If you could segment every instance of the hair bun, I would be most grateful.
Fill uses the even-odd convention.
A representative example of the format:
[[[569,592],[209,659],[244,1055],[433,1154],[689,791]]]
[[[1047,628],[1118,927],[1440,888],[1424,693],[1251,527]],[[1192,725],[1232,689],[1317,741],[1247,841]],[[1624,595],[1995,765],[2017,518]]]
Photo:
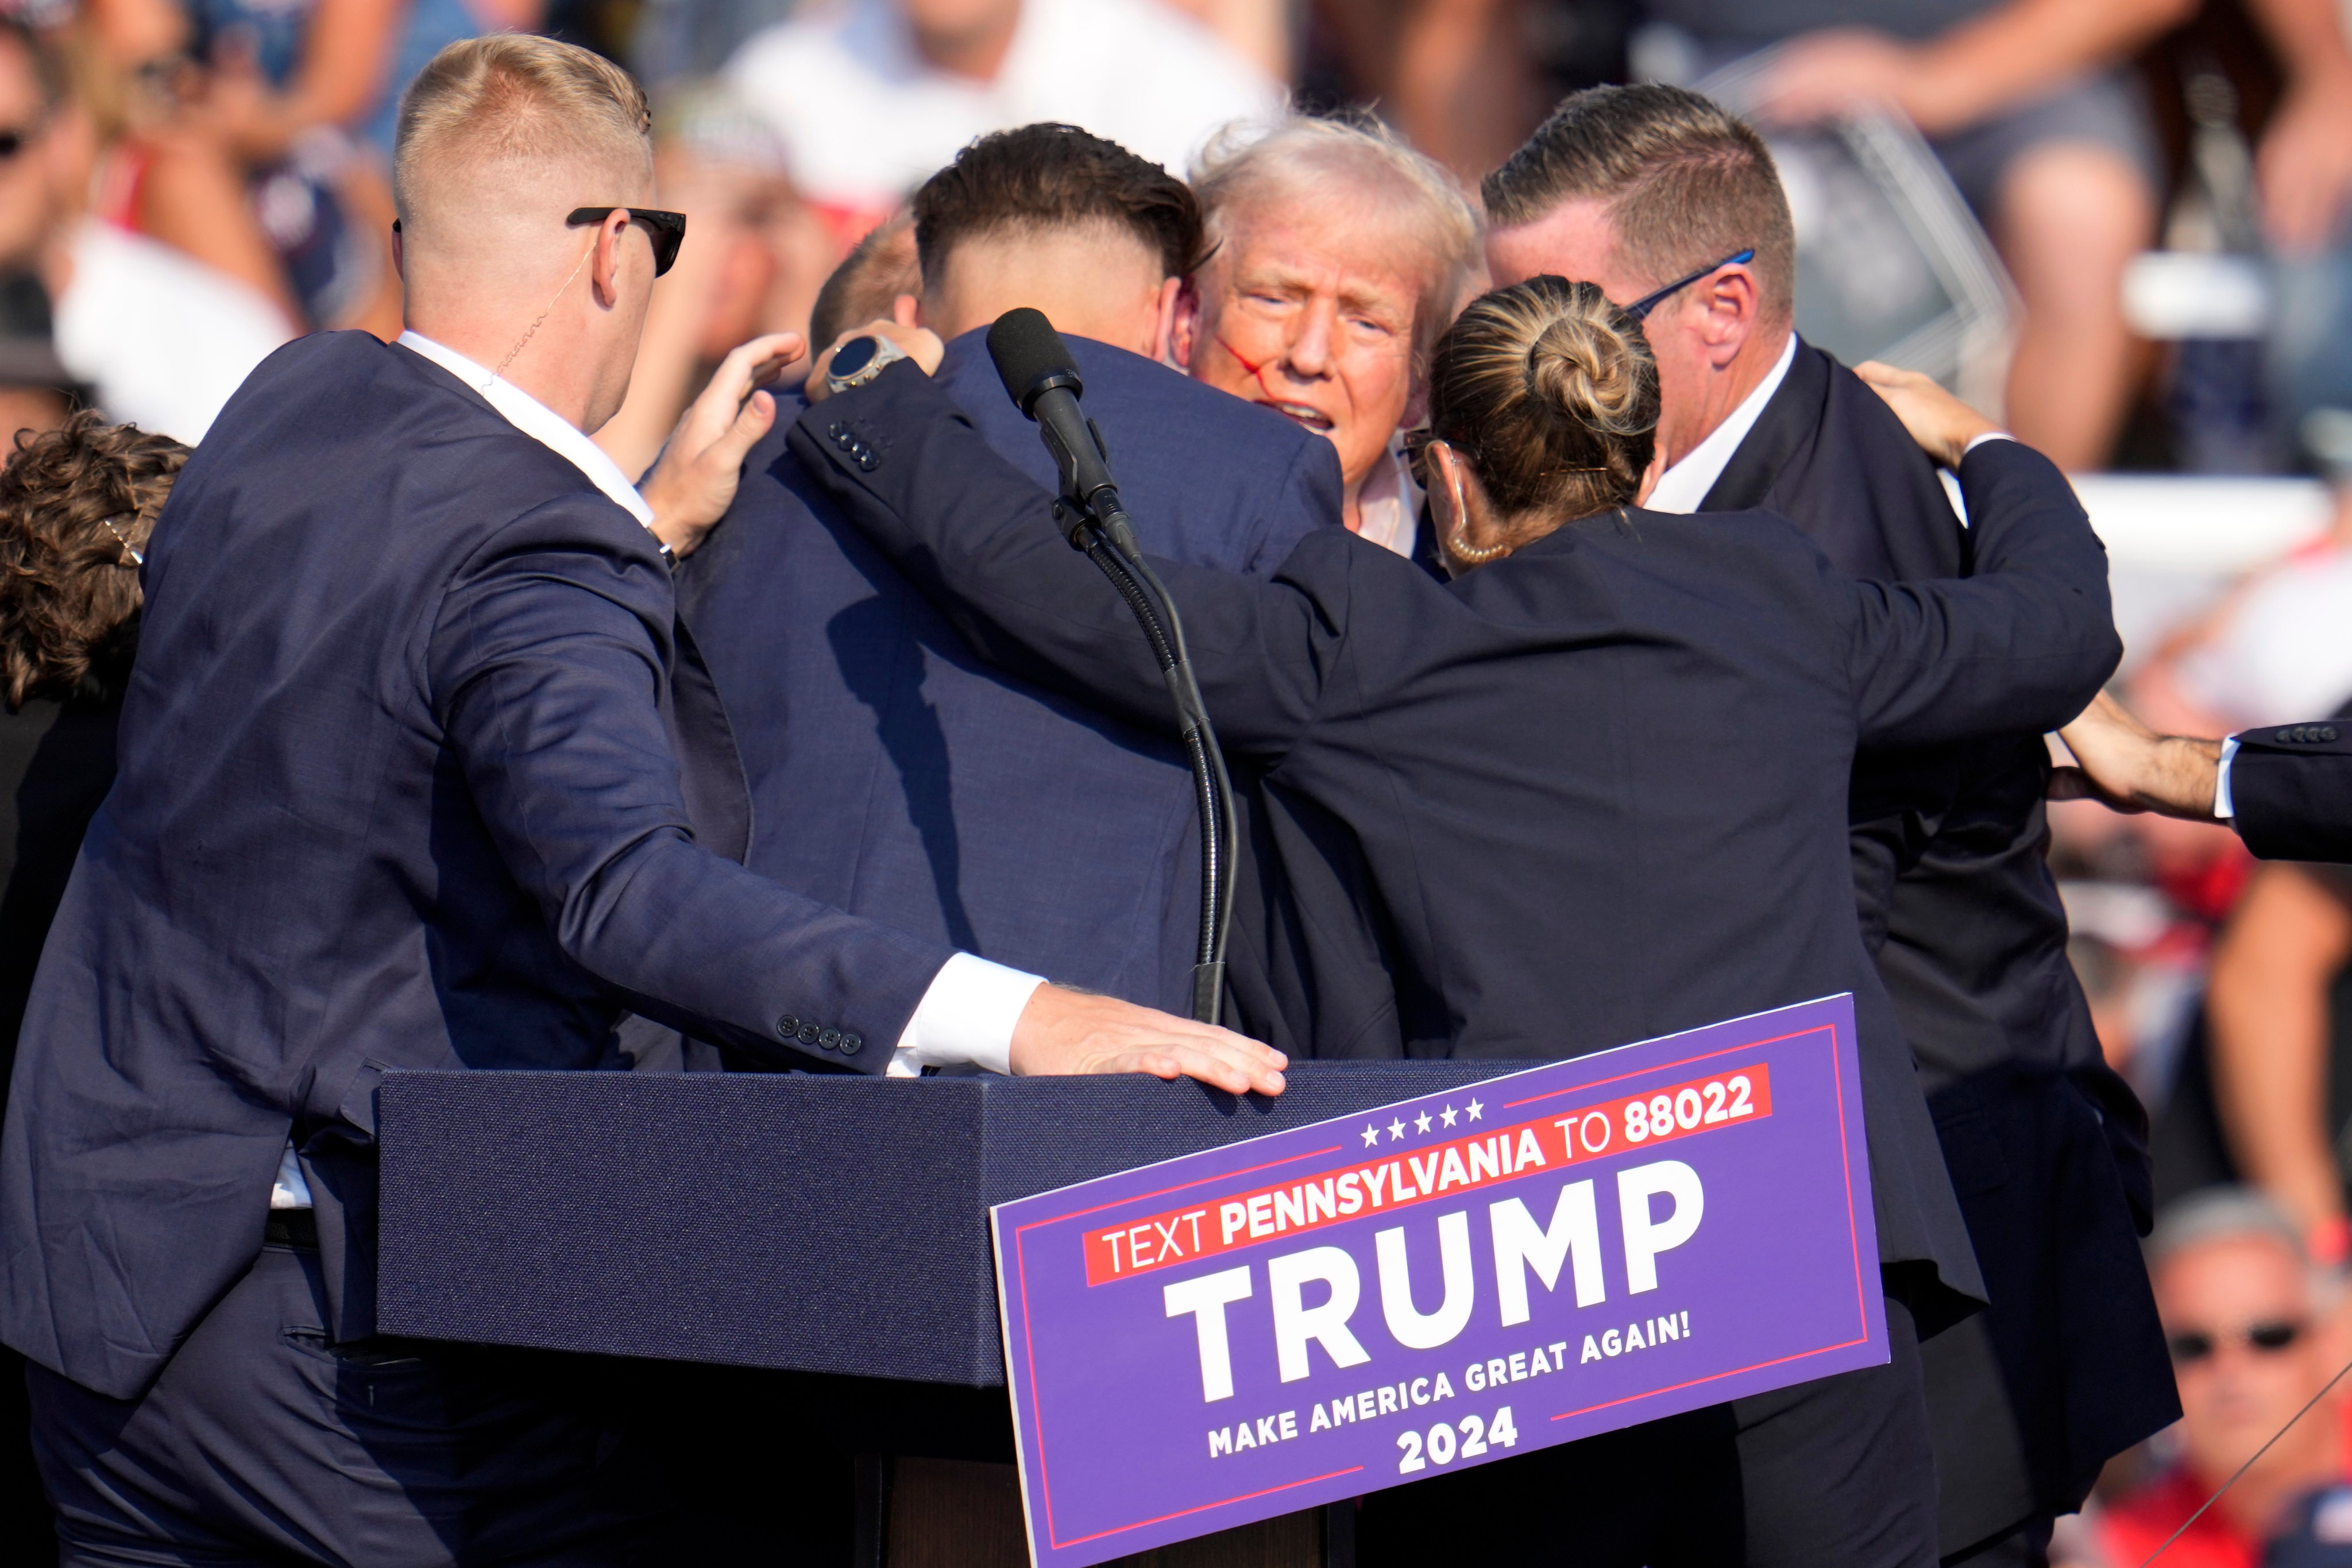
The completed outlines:
[[[1642,424],[1643,365],[1633,346],[1605,320],[1587,311],[1558,315],[1548,323],[1527,351],[1526,377],[1528,395],[1547,410],[1585,428],[1628,435]]]

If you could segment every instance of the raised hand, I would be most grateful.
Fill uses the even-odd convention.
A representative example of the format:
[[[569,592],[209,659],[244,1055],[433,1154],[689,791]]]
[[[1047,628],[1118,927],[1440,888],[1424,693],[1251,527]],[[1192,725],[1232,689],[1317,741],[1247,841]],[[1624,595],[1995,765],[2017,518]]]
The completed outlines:
[[[806,351],[801,335],[786,331],[757,338],[736,348],[719,364],[703,393],[686,409],[639,490],[655,513],[654,531],[680,558],[691,553],[732,503],[747,452],[773,426],[774,398],[767,392]]]
[[[1999,426],[1941,387],[1929,376],[1875,362],[1865,362],[1854,367],[1854,374],[1871,386],[1896,415],[1912,437],[1937,463],[1957,469],[1969,443],[1980,436],[2001,433]]]

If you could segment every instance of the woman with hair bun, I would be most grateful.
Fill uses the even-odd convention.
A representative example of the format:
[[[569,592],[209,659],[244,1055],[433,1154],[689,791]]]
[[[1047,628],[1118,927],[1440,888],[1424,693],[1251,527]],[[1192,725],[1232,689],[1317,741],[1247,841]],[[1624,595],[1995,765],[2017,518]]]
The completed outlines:
[[[1574,1520],[1579,1563],[1934,1564],[1937,1497],[1916,1345],[1980,1302],[1984,1289],[1907,1050],[1857,926],[1849,859],[1847,784],[1857,745],[1925,745],[2064,723],[2095,693],[2118,659],[2102,550],[2059,470],[1919,376],[1864,367],[1917,442],[1959,474],[1978,569],[1969,580],[1867,584],[1838,575],[1792,524],[1769,512],[1661,515],[1639,508],[1656,472],[1656,369],[1637,321],[1590,285],[1541,277],[1475,300],[1436,346],[1423,464],[1452,583],[1337,528],[1308,537],[1270,582],[1156,563],[1184,617],[1205,700],[1227,748],[1339,817],[1357,836],[1394,953],[1402,1048],[1411,1056],[1558,1059],[1842,992],[1853,994],[1891,1363],[1371,1496],[1359,1534],[1365,1563],[1563,1561],[1561,1521]],[[1049,521],[1050,499],[998,458],[919,371],[934,347],[909,333],[916,360],[812,409],[792,434],[795,453],[989,658],[1151,728],[1171,725],[1165,683],[1120,601]],[[862,468],[826,436],[854,429]]]

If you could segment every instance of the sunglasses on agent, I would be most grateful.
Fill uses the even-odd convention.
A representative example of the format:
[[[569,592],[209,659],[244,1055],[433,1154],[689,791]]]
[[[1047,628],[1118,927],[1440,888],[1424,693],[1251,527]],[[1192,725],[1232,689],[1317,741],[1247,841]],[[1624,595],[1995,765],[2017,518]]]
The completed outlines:
[[[2186,1330],[2168,1335],[2167,1342],[2172,1359],[2178,1366],[2194,1365],[2212,1358],[2224,1343],[2242,1343],[2260,1356],[2276,1355],[2294,1346],[2307,1331],[2307,1324],[2296,1321],[2283,1320],[2257,1322],[2229,1335],[2200,1330]]]

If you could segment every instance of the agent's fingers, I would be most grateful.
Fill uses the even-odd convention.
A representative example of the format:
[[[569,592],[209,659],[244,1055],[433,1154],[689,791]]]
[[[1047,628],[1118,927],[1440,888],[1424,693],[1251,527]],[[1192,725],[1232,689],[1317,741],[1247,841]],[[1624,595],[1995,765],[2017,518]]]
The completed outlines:
[[[751,395],[723,435],[707,449],[708,458],[730,469],[740,466],[751,447],[765,436],[773,424],[776,409],[773,395],[760,390]]]

